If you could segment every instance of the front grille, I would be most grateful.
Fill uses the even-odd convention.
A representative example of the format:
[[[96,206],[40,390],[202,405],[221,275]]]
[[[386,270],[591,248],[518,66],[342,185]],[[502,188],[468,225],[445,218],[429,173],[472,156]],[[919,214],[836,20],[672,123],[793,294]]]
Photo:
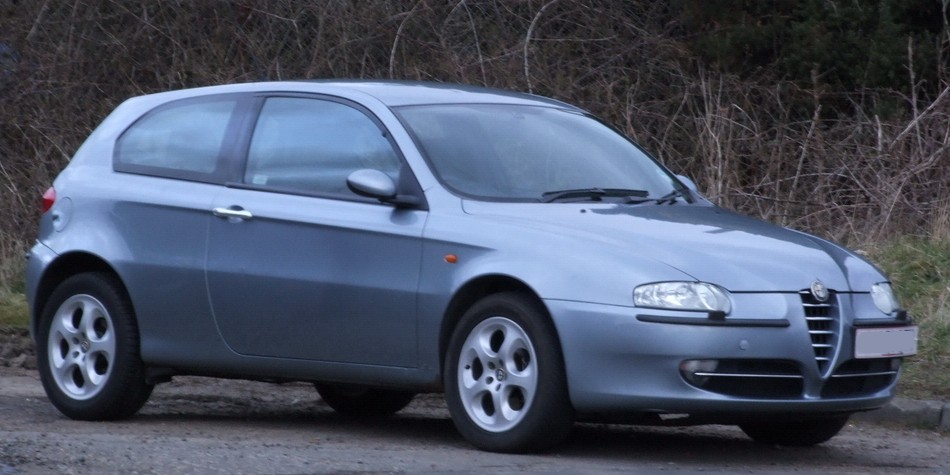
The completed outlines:
[[[835,348],[838,338],[839,325],[837,308],[834,304],[837,295],[832,291],[826,302],[820,302],[807,290],[802,290],[800,294],[816,360],[819,372],[823,374],[828,370],[835,352]]]

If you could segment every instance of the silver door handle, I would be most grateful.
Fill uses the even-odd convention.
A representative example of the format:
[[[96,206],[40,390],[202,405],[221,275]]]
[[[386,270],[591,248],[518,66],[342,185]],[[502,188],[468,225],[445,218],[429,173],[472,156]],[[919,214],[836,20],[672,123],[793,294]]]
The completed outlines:
[[[214,208],[212,211],[215,217],[221,217],[230,219],[245,220],[253,218],[252,213],[243,209],[223,208]]]

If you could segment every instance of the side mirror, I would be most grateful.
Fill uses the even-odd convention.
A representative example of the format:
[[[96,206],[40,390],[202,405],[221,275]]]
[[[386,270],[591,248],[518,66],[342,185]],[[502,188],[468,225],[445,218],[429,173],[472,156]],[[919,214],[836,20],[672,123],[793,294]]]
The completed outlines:
[[[381,201],[386,201],[395,198],[397,194],[396,185],[392,178],[379,170],[371,169],[362,169],[353,172],[348,176],[346,182],[349,189],[358,195],[377,199]]]
[[[412,194],[399,194],[396,182],[388,175],[378,170],[372,169],[362,169],[352,172],[346,179],[347,187],[353,192],[358,195],[377,199],[381,202],[391,204],[399,208],[426,209],[419,198]]]
[[[696,184],[689,177],[682,175],[676,175],[676,178],[680,181],[696,195],[701,195]]]

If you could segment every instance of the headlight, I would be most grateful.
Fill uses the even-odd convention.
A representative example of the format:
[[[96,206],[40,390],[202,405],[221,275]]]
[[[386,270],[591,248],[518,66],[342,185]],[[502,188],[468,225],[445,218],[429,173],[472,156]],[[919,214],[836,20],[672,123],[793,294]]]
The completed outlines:
[[[899,309],[899,305],[889,283],[878,283],[873,285],[872,285],[870,294],[875,305],[882,313],[889,314],[898,309]]]
[[[720,311],[728,314],[731,309],[731,304],[726,291],[714,285],[700,282],[662,282],[638,286],[634,290],[634,302],[635,306],[692,311]]]

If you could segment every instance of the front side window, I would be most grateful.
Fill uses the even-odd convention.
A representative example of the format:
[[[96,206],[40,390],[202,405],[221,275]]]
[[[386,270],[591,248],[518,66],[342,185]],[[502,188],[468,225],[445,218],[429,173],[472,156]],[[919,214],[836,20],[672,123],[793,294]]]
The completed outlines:
[[[149,113],[126,130],[117,141],[114,162],[116,170],[175,177],[200,179],[212,177],[220,167],[220,159],[229,125],[237,105],[237,98],[173,103]]]
[[[400,107],[396,112],[412,134],[439,178],[449,189],[463,196],[496,200],[543,201],[566,190],[625,190],[635,197],[662,197],[673,191],[676,185],[672,176],[626,138],[598,121],[579,113],[546,107],[497,104],[450,104]]]
[[[359,110],[341,103],[317,99],[285,97],[274,97],[266,100],[260,113],[249,148],[244,179],[245,184],[271,187],[308,193],[353,195],[346,186],[346,179],[352,172],[362,169],[377,169],[396,179],[400,166],[399,158],[384,133],[371,118]]]

